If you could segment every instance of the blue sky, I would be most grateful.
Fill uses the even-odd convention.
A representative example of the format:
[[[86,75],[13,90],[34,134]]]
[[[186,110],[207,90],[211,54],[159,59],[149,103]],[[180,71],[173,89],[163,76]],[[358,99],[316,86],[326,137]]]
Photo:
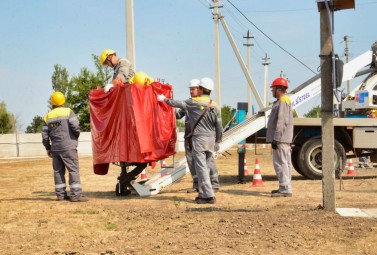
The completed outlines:
[[[47,114],[48,108],[47,102],[52,91],[51,78],[54,64],[58,64],[66,68],[71,76],[79,73],[81,68],[86,67],[95,72],[91,55],[101,53],[104,48],[115,49],[120,57],[126,57],[125,13],[125,0],[57,0],[53,1],[37,0],[2,1],[0,29],[1,33],[0,46],[0,100],[5,102],[8,110],[18,118],[19,124],[23,130],[30,124],[34,116]],[[189,80],[206,76],[214,78],[215,74],[214,43],[214,25],[208,0],[134,0],[136,59],[136,71],[144,71],[154,78],[162,78],[174,86],[174,98],[185,99],[190,95],[187,86]],[[261,30],[314,71],[318,69],[320,46],[320,17],[317,7],[316,1],[290,0],[272,0],[268,1],[246,0],[229,0],[239,9]],[[290,87],[294,88],[311,77],[313,73],[275,45],[242,16],[228,1],[223,0],[224,6],[221,10],[240,51],[246,61],[245,37],[248,28],[255,39],[251,48],[251,75],[261,94],[263,90],[263,79],[264,75],[262,59],[267,53],[271,63],[268,70],[270,82],[283,71],[290,81]],[[346,35],[350,36],[349,46],[351,59],[368,50],[377,38],[376,0],[356,1],[356,9],[335,12],[334,42],[336,53],[343,56],[345,45],[342,38]],[[220,24],[221,103],[235,107],[240,102],[246,102],[246,81],[224,31]],[[320,104],[319,98],[298,111],[304,113],[313,106]]]

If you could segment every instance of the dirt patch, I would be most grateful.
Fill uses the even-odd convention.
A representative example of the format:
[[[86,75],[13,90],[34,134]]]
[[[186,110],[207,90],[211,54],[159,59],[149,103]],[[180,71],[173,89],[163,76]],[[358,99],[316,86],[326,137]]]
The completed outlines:
[[[55,197],[51,161],[47,158],[32,160],[15,161],[5,160],[0,161],[0,254],[196,254],[377,254],[374,247],[377,240],[377,218],[368,218],[342,217],[335,213],[322,210],[322,182],[306,180],[295,172],[293,178],[293,198],[270,198],[270,190],[277,188],[277,180],[272,167],[270,150],[260,148],[258,152],[264,188],[250,188],[254,168],[255,150],[247,150],[247,164],[249,171],[245,184],[237,184],[238,162],[238,155],[235,149],[228,151],[232,154],[216,160],[220,170],[221,191],[216,193],[217,203],[213,205],[198,205],[193,202],[196,194],[189,194],[185,191],[191,187],[191,178],[188,174],[181,181],[170,186],[157,195],[143,198],[135,195],[127,197],[115,197],[116,178],[120,172],[120,167],[112,166],[107,176],[93,175],[91,158],[80,158],[81,175],[85,193],[91,200],[86,203],[56,202]],[[336,180],[336,207],[377,208],[377,171],[373,170],[359,170],[355,178],[344,177],[342,190],[340,190],[340,181]],[[155,170],[148,169],[148,178],[160,169],[159,164]],[[183,154],[174,157],[178,160]]]

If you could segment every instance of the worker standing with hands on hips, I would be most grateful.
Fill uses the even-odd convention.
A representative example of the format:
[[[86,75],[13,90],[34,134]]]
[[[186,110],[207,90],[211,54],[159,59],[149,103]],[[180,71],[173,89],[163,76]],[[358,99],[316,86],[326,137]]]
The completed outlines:
[[[195,202],[199,204],[214,204],[216,200],[213,188],[210,179],[210,165],[213,160],[214,152],[219,150],[219,144],[222,139],[222,124],[219,107],[209,96],[214,86],[213,81],[209,78],[202,78],[199,83],[198,93],[197,97],[186,99],[188,100],[182,101],[168,99],[163,95],[158,95],[157,100],[161,102],[165,102],[169,105],[178,108],[184,109],[189,117],[189,122],[191,131],[189,136],[187,138],[192,140],[192,152],[194,165],[198,180],[199,195],[195,198]]]
[[[108,66],[114,69],[113,78],[112,82],[111,83],[106,85],[104,89],[106,94],[110,89],[111,87],[116,86],[121,86],[125,84],[129,83],[130,78],[134,77],[135,72],[133,64],[128,60],[124,58],[120,58],[117,56],[115,51],[111,49],[106,49],[101,53],[100,57],[100,61],[102,65]]]
[[[176,113],[176,118],[179,119],[185,117],[185,124],[184,143],[185,153],[188,166],[193,180],[193,185],[192,189],[187,190],[187,193],[195,193],[199,192],[198,183],[198,178],[195,169],[193,161],[192,150],[192,141],[189,137],[191,132],[189,116],[184,109],[179,109]],[[220,190],[220,186],[218,172],[217,168],[213,159],[210,163],[210,179],[212,187],[215,192]],[[199,85],[200,81],[199,79],[192,79],[189,84],[190,94],[191,98],[194,98],[198,96]]]
[[[52,93],[50,101],[51,101],[52,109],[44,118],[44,122],[42,130],[42,142],[47,151],[48,156],[52,157],[52,161],[54,173],[55,191],[58,201],[70,200],[72,202],[84,202],[88,201],[88,198],[82,194],[82,189],[79,170],[79,165],[77,149],[80,132],[79,121],[73,111],[69,108],[63,107],[65,100],[65,96],[59,91]],[[69,197],[66,190],[65,170],[67,169],[69,173],[69,183],[71,195]]]
[[[271,143],[273,151],[273,164],[279,183],[279,188],[276,190],[272,190],[271,195],[273,197],[292,197],[291,174],[292,169],[291,156],[291,149],[290,145],[293,138],[293,114],[291,101],[287,94],[288,84],[287,80],[281,77],[276,79],[272,82],[271,89],[273,95],[277,100],[273,103],[272,108],[267,125],[267,130],[266,141]]]

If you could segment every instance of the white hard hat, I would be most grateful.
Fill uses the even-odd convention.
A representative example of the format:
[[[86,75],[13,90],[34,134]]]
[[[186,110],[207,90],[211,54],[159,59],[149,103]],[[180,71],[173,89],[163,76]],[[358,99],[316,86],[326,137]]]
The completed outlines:
[[[205,77],[206,78],[202,78],[200,81],[199,86],[200,86],[207,89],[211,91],[214,89],[214,84],[211,78]]]
[[[200,80],[198,79],[192,79],[189,84],[189,88],[194,88],[199,87]]]

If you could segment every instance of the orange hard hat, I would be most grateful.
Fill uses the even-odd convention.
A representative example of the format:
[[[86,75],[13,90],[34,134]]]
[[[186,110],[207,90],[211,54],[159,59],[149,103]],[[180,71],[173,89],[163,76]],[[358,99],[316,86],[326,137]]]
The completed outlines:
[[[281,77],[277,78],[272,82],[272,83],[270,87],[273,88],[271,87],[281,86],[287,88],[288,88],[288,81],[285,79]]]

